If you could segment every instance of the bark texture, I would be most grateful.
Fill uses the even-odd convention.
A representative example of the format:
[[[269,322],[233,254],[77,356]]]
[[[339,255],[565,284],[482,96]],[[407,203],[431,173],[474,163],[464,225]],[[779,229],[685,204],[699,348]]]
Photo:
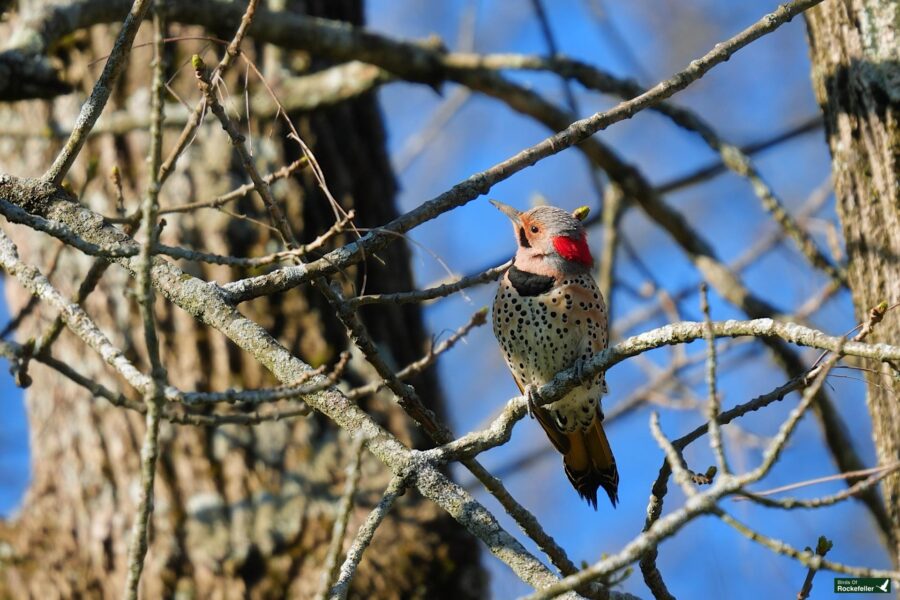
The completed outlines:
[[[847,248],[849,281],[858,318],[863,321],[870,308],[883,301],[893,304],[900,301],[900,5],[894,0],[831,0],[806,13],[813,67],[812,76],[814,90],[826,118],[828,142],[831,150],[834,187]],[[873,426],[873,434],[880,465],[900,461],[900,373],[889,365],[868,365],[878,371],[868,373],[868,404]],[[895,565],[900,565],[900,473],[884,479],[882,487],[890,519],[891,553]],[[896,343],[900,336],[900,311],[893,309],[871,335],[871,341]]]
[[[198,428],[163,425],[150,549],[142,582],[142,597],[251,598],[311,597],[317,589],[350,448],[329,422],[315,415],[307,419],[245,427]],[[119,597],[124,587],[128,536],[137,500],[143,417],[110,406],[34,363],[30,370],[34,383],[26,393],[32,455],[32,483],[18,516],[0,525],[0,545],[7,551],[0,565],[0,597],[26,598]],[[408,492],[378,531],[354,580],[352,596],[367,598],[478,598],[485,587],[475,544],[444,511]],[[396,216],[395,183],[385,151],[384,131],[374,95],[308,114],[290,116],[321,163],[332,193],[345,209],[356,209],[358,227],[378,226]],[[172,383],[187,391],[274,385],[270,375],[225,338],[160,300],[157,307],[163,356]],[[347,344],[342,327],[316,291],[294,290],[241,307],[312,366],[333,363]],[[113,215],[113,190],[104,176],[115,164],[122,168],[129,211],[136,208],[146,174],[147,132],[121,136],[99,136],[89,141],[68,180],[91,208]],[[206,199],[246,182],[223,132],[215,126],[203,128],[163,190],[162,202],[170,205]],[[275,237],[248,221],[209,210],[167,217],[162,240],[225,254],[258,255],[277,249]],[[139,364],[147,365],[132,282],[122,269],[110,266],[85,306],[105,332]],[[365,314],[373,337],[393,362],[400,366],[420,356],[428,346],[417,305],[376,308]],[[274,188],[301,240],[311,240],[334,223],[334,214],[308,171]],[[344,273],[346,293],[366,280],[369,292],[400,291],[413,287],[407,246],[396,242],[365,268]],[[54,52],[65,62],[68,78],[79,90],[89,90],[98,70],[87,63],[105,55],[115,32],[106,27],[67,38]],[[36,176],[46,168],[59,144],[33,139],[0,141],[0,171]],[[70,124],[79,104],[75,96],[0,107],[0,118],[19,119],[41,131],[50,123]],[[257,161],[263,170],[273,170],[296,159],[299,150],[278,122],[252,123]],[[148,50],[137,49],[109,109],[147,110]],[[73,337],[64,332],[51,353],[97,381],[123,390],[128,388]],[[365,457],[348,539],[378,500],[388,481],[386,470],[371,457]],[[309,55],[254,48],[250,39],[244,43],[276,89],[280,74],[322,67]],[[54,240],[17,227],[12,234],[24,259],[47,272],[58,247]],[[420,446],[423,439],[388,395],[363,400],[402,439]],[[65,248],[50,279],[65,292],[73,294],[93,260]],[[288,3],[287,8],[359,24],[362,20],[361,0]],[[436,378],[428,373],[412,383],[439,415],[443,403]],[[183,264],[188,271],[208,279],[224,281],[247,274],[229,267]],[[54,315],[37,312],[24,325],[19,339],[40,335]],[[266,214],[257,197],[248,196],[230,209],[265,221]],[[373,376],[364,361],[353,358],[346,377],[359,384]],[[28,301],[25,293],[7,280],[6,289],[12,315]],[[177,65],[199,45],[170,45],[172,64]],[[202,32],[173,25],[173,35],[210,35],[228,39],[233,32]],[[229,91],[241,90],[242,66],[228,78]],[[178,95],[197,98],[188,76]],[[164,152],[170,148],[176,132],[166,134]],[[93,160],[100,175],[90,179]],[[137,40],[148,41],[149,27]]]

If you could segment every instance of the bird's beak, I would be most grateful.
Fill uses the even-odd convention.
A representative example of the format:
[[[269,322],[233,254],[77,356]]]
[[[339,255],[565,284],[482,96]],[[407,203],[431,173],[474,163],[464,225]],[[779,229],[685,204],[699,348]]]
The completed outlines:
[[[515,225],[521,225],[521,212],[513,207],[495,200],[491,199],[489,201],[509,218],[512,220]]]

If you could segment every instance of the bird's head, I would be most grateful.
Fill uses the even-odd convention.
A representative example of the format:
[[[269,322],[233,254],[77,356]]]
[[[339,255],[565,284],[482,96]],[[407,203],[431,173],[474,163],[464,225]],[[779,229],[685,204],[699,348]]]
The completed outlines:
[[[518,268],[530,272],[555,276],[561,274],[586,272],[593,266],[593,260],[586,239],[586,231],[581,221],[587,217],[588,211],[587,207],[582,207],[571,213],[557,207],[547,206],[539,206],[524,212],[492,199],[492,204],[509,217],[512,222],[518,247],[515,262]]]

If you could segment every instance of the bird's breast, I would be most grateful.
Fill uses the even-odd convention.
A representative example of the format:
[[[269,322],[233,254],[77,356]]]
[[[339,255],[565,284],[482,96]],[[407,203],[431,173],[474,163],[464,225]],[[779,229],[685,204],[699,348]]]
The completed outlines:
[[[515,284],[517,275],[503,279],[496,295],[493,310],[494,331],[503,351],[505,360],[521,385],[546,383],[560,371],[572,366],[579,357],[590,357],[590,338],[599,336],[600,319],[584,316],[571,280],[552,286],[543,293],[525,296]]]

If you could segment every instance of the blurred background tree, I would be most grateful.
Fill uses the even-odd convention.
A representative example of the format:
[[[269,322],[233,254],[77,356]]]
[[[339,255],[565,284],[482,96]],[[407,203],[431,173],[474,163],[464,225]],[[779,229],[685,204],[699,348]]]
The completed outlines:
[[[857,315],[862,317],[868,309],[884,301],[895,302],[900,296],[900,45],[896,42],[900,19],[895,2],[851,2],[847,3],[827,3],[809,12],[807,21],[813,66],[813,88],[826,119],[827,138],[832,157],[832,178],[847,252],[849,282]],[[867,372],[867,403],[873,427],[873,438],[879,460],[884,464],[900,457],[900,383],[895,369],[886,368]],[[885,479],[882,485],[886,505],[890,514],[890,538],[887,543],[895,565],[900,565],[900,474]],[[900,329],[900,319],[894,311],[872,341],[896,340]]]
[[[349,443],[320,416],[308,419],[243,426],[163,428],[152,545],[144,576],[144,597],[312,597],[319,589],[321,571],[345,477],[345,465],[352,460]],[[15,560],[4,564],[0,597],[118,597],[124,584],[131,519],[123,516],[134,513],[143,417],[102,402],[91,403],[85,390],[36,363],[26,395],[31,458],[30,486],[14,518],[2,524],[0,539],[14,549]],[[361,597],[477,598],[484,587],[477,547],[438,506],[407,494],[379,535],[354,583]],[[385,133],[374,93],[334,105],[289,115],[316,156],[335,197],[360,228],[379,226],[397,216],[395,179],[385,151]],[[158,313],[162,352],[172,385],[200,391],[271,386],[277,382],[256,360],[173,305],[159,302]],[[243,310],[312,366],[333,366],[348,347],[342,326],[319,294],[295,290],[245,304]],[[136,210],[147,175],[147,130],[93,137],[67,180],[87,205],[114,216],[116,191],[106,174],[119,168],[127,213]],[[260,255],[278,248],[272,229],[255,225],[267,215],[259,200],[246,196],[227,210],[167,215],[165,232],[173,244],[197,243],[225,254]],[[5,105],[1,121],[33,135],[3,138],[0,171],[39,176],[60,144],[41,133],[71,127],[80,105],[80,93]],[[167,183],[173,201],[204,200],[232,191],[247,179],[218,126],[202,128]],[[103,273],[86,306],[106,332],[139,364],[146,360],[136,303],[121,294],[134,286],[125,273],[114,268]],[[366,325],[394,364],[406,365],[431,347],[416,304],[381,309]],[[74,89],[89,92],[119,25],[77,30],[50,49]],[[329,229],[334,216],[309,170],[285,181],[278,191],[304,244]],[[148,120],[150,28],[148,23],[107,109]],[[348,268],[345,291],[361,285],[373,293],[407,290],[413,285],[406,244],[393,245],[363,270]],[[33,239],[17,237],[24,259],[40,265],[54,264],[54,280],[61,289],[74,292],[96,259],[63,249],[54,239]],[[270,113],[250,124],[260,162],[274,171],[301,158],[301,148],[287,137],[290,130]],[[252,54],[272,85],[331,66],[331,60],[261,45]],[[114,388],[120,384],[100,360],[83,360],[83,343],[65,331],[52,348],[53,356],[78,367],[84,376]],[[214,62],[222,48],[204,42],[167,45],[173,92],[189,98],[197,89],[190,77],[174,77],[195,50]],[[358,507],[349,527],[356,529],[388,483],[387,472],[370,456],[363,461]],[[362,1],[344,0],[318,3],[288,2],[280,8],[361,25],[364,19]],[[406,441],[420,446],[425,442],[384,393],[365,399],[363,405]],[[259,271],[195,263],[187,269],[192,275],[222,281]],[[444,400],[433,369],[412,381],[440,414]],[[18,332],[19,340],[42,335],[53,315],[37,308]],[[173,23],[170,37],[232,36],[236,22],[215,31]],[[372,370],[355,358],[344,373],[349,383],[369,382]],[[27,305],[29,294],[16,285],[6,285],[12,315]],[[48,14],[39,3],[12,16],[3,27],[14,32],[26,16]],[[243,89],[246,73],[234,68],[227,78],[228,89]],[[346,232],[331,244],[351,241]]]

